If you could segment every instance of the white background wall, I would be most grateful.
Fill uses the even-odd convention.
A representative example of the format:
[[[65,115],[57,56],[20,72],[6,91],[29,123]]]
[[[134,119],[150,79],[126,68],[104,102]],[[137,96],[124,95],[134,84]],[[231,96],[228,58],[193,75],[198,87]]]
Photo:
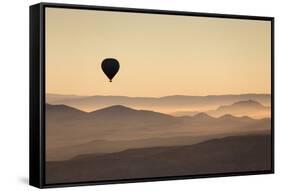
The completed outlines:
[[[7,191],[11,190],[16,191],[31,190],[37,190],[35,188],[28,186],[28,113],[28,97],[29,87],[28,83],[29,67],[28,63],[29,53],[29,15],[28,10],[29,5],[40,2],[35,0],[2,0],[0,4],[0,112],[0,190]],[[58,0],[55,2],[67,3],[97,5],[145,8],[175,10],[216,13],[275,16],[276,32],[275,42],[276,46],[275,56],[276,76],[275,80],[278,87],[281,78],[281,74],[279,62],[280,47],[281,17],[280,1],[268,0],[234,0],[230,1],[224,0],[161,0],[124,0],[120,1],[108,0]],[[214,190],[218,191],[223,190],[233,191],[242,190],[277,190],[281,180],[280,163],[281,159],[280,153],[281,137],[279,128],[281,123],[280,118],[280,99],[277,98],[281,96],[280,88],[276,88],[276,137],[276,155],[275,159],[276,163],[276,171],[275,175],[264,175],[218,178],[200,179],[143,183],[137,183],[113,185],[76,187],[52,190],[63,190],[84,191],[88,190],[111,191],[122,190],[126,191],[155,190]]]

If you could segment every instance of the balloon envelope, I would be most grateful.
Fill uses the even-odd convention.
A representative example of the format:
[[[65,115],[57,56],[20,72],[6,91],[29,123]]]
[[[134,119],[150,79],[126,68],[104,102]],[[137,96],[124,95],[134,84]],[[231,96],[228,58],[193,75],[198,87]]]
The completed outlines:
[[[119,69],[119,63],[116,59],[112,58],[107,58],[102,61],[101,67],[106,76],[109,78],[110,82],[111,82],[114,77],[117,73]]]

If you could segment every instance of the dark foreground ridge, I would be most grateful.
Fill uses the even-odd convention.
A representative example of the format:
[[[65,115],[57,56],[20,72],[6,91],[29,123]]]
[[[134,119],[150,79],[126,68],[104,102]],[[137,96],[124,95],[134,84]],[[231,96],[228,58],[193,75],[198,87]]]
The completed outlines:
[[[138,149],[131,149],[124,151],[115,153],[98,155],[96,154],[83,155],[67,161],[55,162],[46,162],[46,181],[48,184],[53,183],[77,182],[124,179],[129,179],[151,177],[180,176],[185,175],[208,174],[234,172],[257,171],[270,170],[271,166],[271,139],[270,135],[249,135],[245,136],[228,137],[220,139],[215,139],[194,145],[184,146],[158,147]]]

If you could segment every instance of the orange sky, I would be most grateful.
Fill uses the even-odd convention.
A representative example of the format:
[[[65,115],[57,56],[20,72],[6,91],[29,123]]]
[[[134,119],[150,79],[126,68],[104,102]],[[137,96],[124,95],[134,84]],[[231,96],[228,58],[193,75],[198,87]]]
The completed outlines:
[[[181,16],[113,12],[52,8],[46,8],[46,88],[48,93],[87,95],[115,95],[138,96],[151,96],[155,97],[178,94],[187,95],[232,94],[253,93],[270,93],[270,50],[270,21],[261,21]],[[121,68],[111,84],[102,71],[100,65],[102,60],[107,57],[113,57],[119,60]]]

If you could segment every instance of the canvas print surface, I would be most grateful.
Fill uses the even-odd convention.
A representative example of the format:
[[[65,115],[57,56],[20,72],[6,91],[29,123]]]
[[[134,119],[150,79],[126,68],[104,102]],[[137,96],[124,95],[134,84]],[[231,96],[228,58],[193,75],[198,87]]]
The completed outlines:
[[[46,162],[46,184],[143,178],[241,172],[271,170],[271,21],[166,15],[90,10],[55,8],[46,8],[45,18],[46,52]]]

